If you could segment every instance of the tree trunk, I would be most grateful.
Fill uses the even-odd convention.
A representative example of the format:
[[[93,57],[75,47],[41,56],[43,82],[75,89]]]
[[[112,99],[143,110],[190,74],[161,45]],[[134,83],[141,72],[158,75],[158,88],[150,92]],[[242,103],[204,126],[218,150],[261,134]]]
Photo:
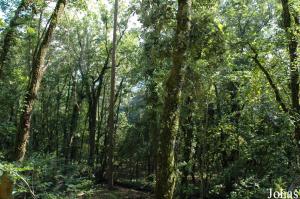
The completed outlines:
[[[103,79],[105,74],[106,68],[107,70],[107,65],[105,65],[102,69],[102,70],[98,78],[98,84],[95,88],[95,84],[92,85],[91,92],[89,92],[89,107],[88,111],[89,115],[89,149],[90,149],[89,153],[89,157],[88,162],[91,167],[95,166],[94,165],[95,155],[96,141],[95,143],[96,136],[97,124],[97,114],[99,99],[101,92],[103,84]]]
[[[118,8],[118,0],[115,0],[114,11],[114,23],[113,34],[112,59],[111,78],[111,82],[110,103],[109,110],[108,127],[109,131],[108,140],[109,145],[108,150],[108,168],[107,172],[108,184],[109,188],[113,188],[114,184],[113,177],[113,163],[114,143],[114,130],[115,132],[114,123],[114,110],[115,80],[115,75],[116,59],[117,39],[117,28]]]
[[[147,126],[149,134],[150,148],[148,156],[149,162],[150,160],[153,164],[152,168],[149,163],[149,170],[148,172],[149,176],[152,172],[156,173],[157,169],[157,156],[159,145],[158,146],[159,128],[159,117],[158,108],[160,104],[159,101],[159,96],[157,92],[157,82],[154,80],[155,70],[160,67],[161,64],[158,58],[159,40],[162,26],[161,22],[157,22],[159,23],[154,25],[153,40],[153,44],[151,41],[151,48],[149,49],[146,48],[146,57],[150,54],[153,56],[149,56],[149,65],[146,74],[149,79],[149,83],[147,89],[147,106],[150,107],[148,110],[149,111],[147,115],[149,115],[148,120],[149,121]]]
[[[172,199],[176,181],[175,163],[174,156],[174,151],[176,136],[178,129],[178,108],[181,90],[183,79],[184,65],[185,63],[188,45],[190,26],[190,22],[191,0],[178,0],[177,26],[173,56],[173,66],[170,73],[169,77],[166,83],[166,97],[165,97],[163,113],[161,121],[160,148],[158,155],[158,166],[156,188],[156,199]]]
[[[20,24],[20,20],[19,20],[21,16],[20,17],[21,12],[25,10],[29,5],[31,1],[29,0],[22,0],[15,12],[15,14],[13,18],[11,20],[4,36],[1,54],[0,55],[0,79],[4,78],[3,77],[3,68],[8,58],[7,57],[11,47],[12,47],[14,40],[15,35],[17,26],[21,25]]]
[[[66,122],[63,122],[62,124],[63,134],[62,145],[61,149],[60,154],[65,157],[65,151],[67,150],[68,142],[68,126]],[[68,117],[70,108],[70,104],[69,102],[71,98],[73,87],[71,82],[72,77],[71,76],[68,82],[68,85],[67,94],[65,102],[65,116],[63,117]]]
[[[98,162],[101,166],[97,169],[96,174],[96,182],[99,183],[103,182],[105,179],[104,173],[107,165],[108,147],[108,130],[104,130],[104,144],[103,142],[104,148],[101,154],[100,155]],[[116,118],[114,122],[114,130],[115,132],[117,128],[118,116],[119,110],[121,102],[123,83],[124,80],[122,78],[122,81],[120,83],[119,88],[114,98],[114,107],[116,103],[118,98],[119,98],[119,101],[116,112]],[[104,111],[105,107],[104,103],[105,93],[104,91],[102,102],[102,109],[100,115],[101,119],[100,120],[100,124],[102,124],[102,122],[104,119]],[[108,126],[108,119],[106,123]],[[104,89],[106,90],[106,86]],[[96,141],[99,142],[99,141],[100,140]]]
[[[104,118],[104,114],[106,106],[105,107],[106,91],[107,84],[104,85],[104,86],[101,105],[101,110],[99,116],[100,120],[98,124],[98,129],[96,143],[97,162],[98,165],[100,158],[99,156],[100,140],[102,129],[103,122]],[[100,111],[100,106],[99,109]]]
[[[299,63],[297,61],[298,57],[297,53],[298,43],[297,35],[296,34],[293,26],[299,26],[300,28],[300,23],[295,13],[293,14],[291,10],[290,9],[290,4],[288,0],[281,0],[283,10],[282,14],[283,24],[286,32],[288,43],[288,48],[290,60],[290,87],[291,91],[292,107],[292,115],[296,118],[295,125],[294,136],[298,146],[300,149],[300,120],[299,115],[300,111],[299,106],[299,72],[298,67]]]
[[[122,100],[122,95],[123,85],[124,79],[122,79],[119,86],[118,90],[115,96],[114,105],[115,105],[118,99],[118,104],[116,110],[116,114],[114,122],[115,128],[114,126],[114,131],[116,132],[118,128],[118,125],[120,108]]]
[[[96,117],[97,119],[97,111],[98,101],[98,97],[93,97],[89,99],[89,111],[88,109],[89,117],[89,155],[88,162],[89,166],[93,167],[94,163],[95,149],[95,139],[97,123]]]
[[[25,101],[23,111],[20,118],[20,127],[16,137],[15,155],[14,159],[17,161],[23,161],[26,151],[26,147],[29,137],[31,117],[33,108],[35,102],[42,78],[46,68],[45,65],[45,59],[52,36],[57,23],[60,16],[63,11],[66,4],[66,0],[58,0],[56,7],[51,16],[51,19],[49,25],[40,45],[38,47],[33,59],[31,75],[28,88],[27,93],[25,97]]]
[[[183,168],[182,170],[183,176],[181,182],[183,190],[182,191],[182,198],[188,198],[188,197],[184,191],[184,190],[188,190],[188,176],[190,175],[192,168],[191,160],[192,156],[192,152],[193,146],[192,147],[193,139],[193,119],[192,115],[193,111],[192,106],[192,102],[193,100],[191,96],[187,96],[185,100],[181,113],[181,128],[183,136],[183,160],[184,160],[186,164]]]
[[[0,178],[0,199],[13,199],[13,196],[12,195],[14,183],[13,180],[12,180],[7,172],[4,172],[2,176]]]
[[[71,159],[72,160],[76,158],[76,151],[78,139],[76,136],[76,132],[78,125],[78,121],[80,113],[80,108],[83,98],[81,97],[77,100],[76,100],[73,106],[72,114],[71,119],[70,127],[70,131],[68,136],[67,151],[65,151],[66,155],[66,157],[65,157],[67,161]]]

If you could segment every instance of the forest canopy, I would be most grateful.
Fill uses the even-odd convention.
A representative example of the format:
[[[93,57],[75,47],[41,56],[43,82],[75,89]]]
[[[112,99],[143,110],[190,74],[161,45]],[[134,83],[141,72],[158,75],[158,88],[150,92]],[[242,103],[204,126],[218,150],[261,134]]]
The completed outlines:
[[[79,0],[0,0],[0,199],[24,198],[59,199],[64,198],[201,199],[233,199],[296,198],[300,197],[300,104],[299,100],[300,0]]]

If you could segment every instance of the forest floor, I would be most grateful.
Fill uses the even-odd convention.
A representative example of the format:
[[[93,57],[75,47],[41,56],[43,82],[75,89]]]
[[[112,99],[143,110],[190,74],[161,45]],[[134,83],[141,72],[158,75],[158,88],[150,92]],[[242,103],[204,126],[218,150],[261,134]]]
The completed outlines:
[[[79,197],[79,199],[86,199],[90,198],[97,199],[149,199],[153,198],[151,194],[146,192],[139,191],[132,189],[125,188],[118,186],[114,186],[116,187],[112,190],[110,190],[106,187],[101,186],[98,190],[98,187],[97,190],[92,196],[86,197]]]

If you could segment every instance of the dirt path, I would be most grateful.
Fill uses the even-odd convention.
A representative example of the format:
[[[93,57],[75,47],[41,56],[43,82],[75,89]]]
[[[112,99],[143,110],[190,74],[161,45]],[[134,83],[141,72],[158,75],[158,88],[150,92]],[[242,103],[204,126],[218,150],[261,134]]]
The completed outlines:
[[[152,199],[151,194],[143,192],[116,186],[114,190],[109,190],[108,188],[104,187],[100,187],[92,196],[86,197],[80,197],[83,199]]]

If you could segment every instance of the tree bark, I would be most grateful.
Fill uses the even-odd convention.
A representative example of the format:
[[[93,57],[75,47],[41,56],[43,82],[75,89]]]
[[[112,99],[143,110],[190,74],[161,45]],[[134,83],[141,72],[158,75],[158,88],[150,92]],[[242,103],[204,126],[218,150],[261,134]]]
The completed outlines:
[[[175,163],[174,156],[174,150],[178,125],[178,108],[182,84],[183,82],[183,76],[185,61],[187,57],[186,53],[188,46],[190,27],[191,0],[178,0],[177,26],[175,40],[175,45],[173,55],[173,66],[166,83],[166,97],[165,97],[163,113],[161,121],[160,146],[158,156],[158,166],[156,188],[156,199],[172,199],[176,181]]]
[[[4,172],[0,178],[0,199],[13,199],[13,195],[12,195],[14,184],[13,180],[12,180],[7,172]]]
[[[46,69],[45,64],[45,59],[48,49],[51,40],[53,35],[54,30],[58,22],[59,17],[63,11],[66,4],[66,0],[58,0],[55,8],[51,16],[49,25],[41,42],[39,46],[37,47],[37,51],[33,59],[32,67],[31,76],[28,87],[22,114],[20,118],[20,126],[16,138],[15,155],[14,159],[17,161],[23,161],[26,151],[26,147],[28,142],[30,130],[31,117],[33,109],[34,103],[37,97],[37,95],[43,75]]]
[[[113,34],[112,55],[112,60],[111,77],[111,81],[110,102],[109,110],[108,127],[109,131],[108,140],[108,145],[109,143],[108,152],[108,168],[107,172],[108,184],[109,188],[113,188],[114,184],[113,175],[113,169],[114,171],[113,164],[114,143],[114,130],[115,132],[114,123],[114,108],[115,82],[115,77],[116,59],[117,39],[117,31],[118,11],[118,0],[115,0],[114,11],[114,21]]]
[[[256,56],[252,57],[254,61],[261,71],[263,72],[267,79],[275,95],[275,98],[278,103],[284,112],[288,113],[288,109],[285,104],[281,96],[278,88],[274,82],[271,76],[267,70],[261,63],[258,58],[258,54],[254,50],[255,55]]]

